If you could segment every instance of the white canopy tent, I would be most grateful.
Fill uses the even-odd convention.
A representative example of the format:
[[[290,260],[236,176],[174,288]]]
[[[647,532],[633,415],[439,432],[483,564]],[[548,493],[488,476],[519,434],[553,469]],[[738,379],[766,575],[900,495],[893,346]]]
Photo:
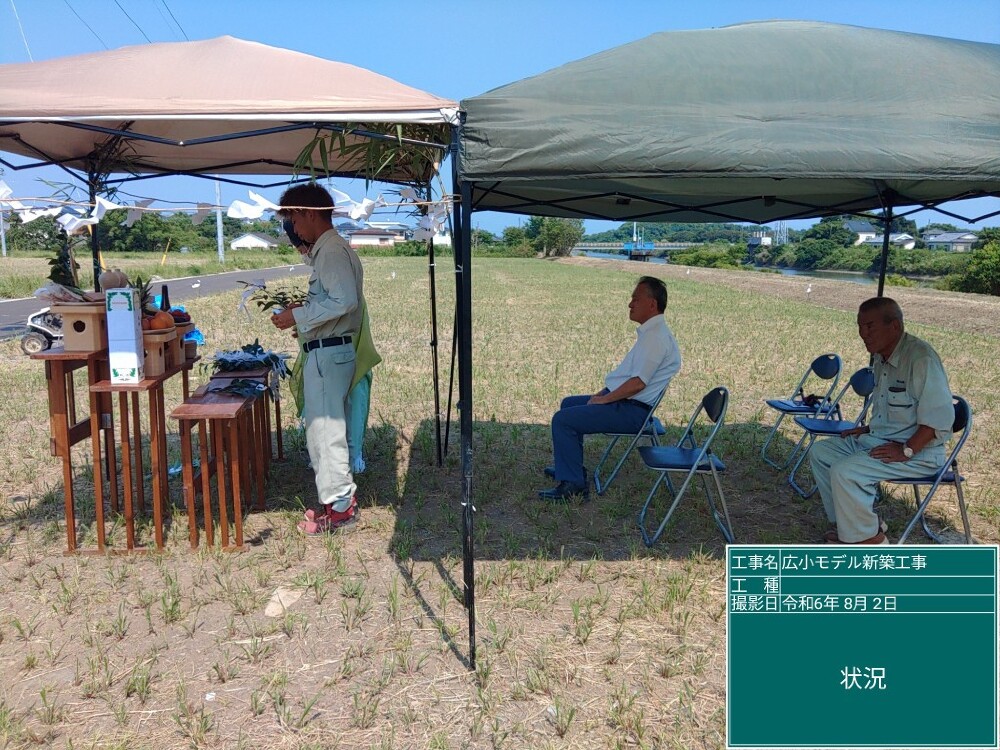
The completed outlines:
[[[262,183],[245,179],[248,174],[281,176],[275,185],[310,176],[360,178],[412,186],[429,196],[430,184],[448,150],[457,121],[457,104],[358,67],[229,37],[203,41],[150,44],[38,62],[0,66],[0,165],[15,172],[57,165],[87,186],[92,205],[102,189],[157,176],[186,175],[257,186]],[[435,417],[440,416],[436,343],[437,339],[432,254],[430,264],[434,363]],[[474,607],[471,568],[467,567],[466,581],[470,628],[470,661],[475,662]],[[467,268],[456,256],[456,288],[468,288]],[[465,514],[464,544],[472,545],[471,510]],[[2,151],[28,158],[27,164],[3,158]],[[472,467],[462,454],[467,488]],[[99,264],[95,236],[93,250],[96,279]],[[468,389],[459,398],[470,399]]]

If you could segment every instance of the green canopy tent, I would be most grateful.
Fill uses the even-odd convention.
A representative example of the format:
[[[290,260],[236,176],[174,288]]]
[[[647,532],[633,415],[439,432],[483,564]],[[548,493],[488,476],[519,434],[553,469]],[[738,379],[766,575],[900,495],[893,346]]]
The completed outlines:
[[[464,100],[460,180],[472,189],[472,209],[631,221],[775,221],[907,206],[918,210],[954,200],[1000,194],[1000,45],[814,22],[769,21],[708,30],[659,33]]]
[[[456,264],[469,267],[472,212],[481,210],[628,221],[767,221],[829,216],[880,209],[889,227],[895,209],[920,210],[967,198],[1000,196],[1000,46],[897,32],[812,22],[768,21],[708,30],[659,33],[461,101],[463,115],[454,180],[462,201],[456,229]],[[463,273],[459,295],[458,328],[467,587],[471,586],[471,278]],[[883,287],[889,232],[885,232],[879,295]],[[973,222],[999,213],[967,217],[942,209],[945,215]]]

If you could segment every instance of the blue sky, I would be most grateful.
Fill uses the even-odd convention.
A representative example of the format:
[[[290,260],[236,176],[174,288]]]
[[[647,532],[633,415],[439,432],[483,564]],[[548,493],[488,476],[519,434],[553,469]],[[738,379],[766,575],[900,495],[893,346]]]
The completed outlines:
[[[429,0],[419,3],[384,0],[374,3],[327,0],[242,0],[8,0],[0,5],[0,64],[30,61],[56,57],[144,43],[210,38],[226,34],[361,66],[434,94],[458,100],[659,31],[706,28],[762,19],[797,19],[825,21],[882,28],[1000,44],[1000,0],[902,0],[810,2],[713,0],[689,3],[678,0]],[[171,200],[215,202],[213,185],[204,181],[170,178],[145,183],[142,189],[147,196]],[[37,176],[7,172],[0,176],[20,195],[38,194]],[[475,224],[495,233],[518,220],[514,215],[475,214]],[[971,216],[1000,208],[1000,201],[984,200],[957,205],[958,213]],[[247,196],[245,188],[223,186],[222,204]],[[945,219],[925,211],[915,217],[918,224]],[[344,187],[357,200],[365,186],[357,184]],[[616,225],[603,222],[587,222],[590,232]],[[984,221],[985,225],[1000,225],[1000,216]]]

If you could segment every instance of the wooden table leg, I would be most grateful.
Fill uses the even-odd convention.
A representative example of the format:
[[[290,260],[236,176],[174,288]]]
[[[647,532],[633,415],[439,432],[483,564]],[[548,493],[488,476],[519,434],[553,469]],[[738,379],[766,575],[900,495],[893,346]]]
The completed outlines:
[[[262,425],[258,425],[258,429],[251,435],[252,442],[256,449],[257,453],[262,459],[266,457],[266,460],[257,460],[250,467],[250,472],[256,493],[255,509],[262,512],[265,508],[265,487],[268,474],[269,461],[271,457],[271,449],[270,432]],[[267,406],[265,402],[263,406],[266,414]]]
[[[57,360],[44,362],[49,404],[51,440],[50,445],[50,453],[62,460],[64,496],[64,506],[67,540],[67,553],[74,553],[77,548],[71,450],[69,443],[69,414],[67,396],[67,373],[64,362]]]
[[[153,387],[149,391],[150,446],[152,481],[153,516],[155,543],[158,550],[163,548],[163,488],[162,475],[166,470],[162,457],[163,455],[161,413],[159,409],[157,393],[162,389]]]
[[[212,420],[211,428],[213,437],[213,447],[215,454],[216,475],[221,537],[221,544],[224,549],[229,546],[227,495],[226,491],[227,477],[226,458],[227,454],[226,447],[227,438],[225,421],[221,420]]]
[[[241,488],[245,480],[243,462],[251,457],[241,451],[241,441],[239,433],[240,418],[229,420],[229,432],[230,462],[232,477],[233,510],[234,530],[234,546],[241,549],[243,545]]]
[[[78,421],[77,416],[75,398],[75,389],[73,371],[65,371],[64,385],[67,410],[67,414],[69,418],[69,423],[74,424]]]
[[[93,472],[94,482],[95,521],[98,552],[103,552],[105,547],[104,498],[104,486],[101,458],[101,442],[100,415],[96,410],[91,413],[91,432],[94,468]]]
[[[104,429],[105,471],[109,484],[109,491],[112,511],[116,514],[120,512],[118,489],[118,475],[113,416],[113,412],[110,406],[111,402],[111,394],[102,394],[90,393],[91,414],[98,413],[99,422],[104,422],[106,413],[107,421]],[[100,466],[96,466],[96,470],[100,471]]]
[[[206,540],[207,545],[212,546],[214,542],[211,502],[211,493],[210,482],[212,471],[211,463],[212,459],[209,453],[209,441],[206,420],[198,420],[199,436],[199,450],[203,499]]]
[[[180,432],[183,493],[188,516],[190,543],[192,550],[197,549],[198,545],[198,530],[196,520],[196,490],[194,481],[193,458],[191,439],[191,432],[195,424],[185,420],[178,420],[178,427]]]
[[[122,466],[123,492],[127,549],[135,549],[135,532],[133,498],[132,485],[133,481],[132,472],[131,440],[129,425],[128,393],[119,392],[119,412],[121,436]],[[138,476],[141,482],[141,475]]]
[[[131,406],[133,425],[133,432],[135,436],[134,468],[135,484],[137,492],[137,504],[140,512],[145,514],[145,484],[143,467],[142,450],[141,413],[139,406],[139,396],[138,392],[131,392]]]

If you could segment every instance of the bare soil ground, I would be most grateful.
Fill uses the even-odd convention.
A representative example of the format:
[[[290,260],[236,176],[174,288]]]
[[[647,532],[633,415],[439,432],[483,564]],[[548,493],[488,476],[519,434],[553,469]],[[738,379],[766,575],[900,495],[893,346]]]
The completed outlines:
[[[798,278],[590,259],[477,261],[474,275],[477,664],[470,670],[463,580],[456,423],[443,467],[436,466],[425,260],[382,258],[364,260],[375,340],[385,361],[376,369],[366,449],[369,470],[358,478],[361,521],[351,535],[304,539],[294,526],[316,495],[303,439],[289,407],[283,407],[287,461],[273,465],[264,512],[246,516],[247,551],[190,550],[180,481],[171,479],[166,550],[159,554],[67,556],[60,468],[51,455],[42,366],[21,356],[16,342],[0,342],[9,397],[0,406],[0,748],[114,748],[121,750],[192,748],[628,748],[719,749],[725,746],[726,634],[725,545],[698,491],[680,506],[662,541],[649,550],[640,541],[634,517],[653,480],[635,458],[607,494],[582,505],[551,506],[536,498],[550,454],[549,418],[561,395],[595,389],[635,336],[625,308],[637,275],[648,273],[671,279],[669,318],[686,360],[658,414],[676,432],[708,389],[724,382],[734,395],[718,447],[729,468],[723,480],[738,541],[757,544],[817,542],[827,526],[817,499],[802,501],[758,455],[769,422],[762,401],[791,387],[801,373],[804,339],[810,352],[840,351],[848,368],[863,365],[852,312],[874,288],[839,282]],[[973,528],[981,542],[1000,541],[999,401],[993,366],[1000,332],[1000,300],[893,288],[909,319],[923,325],[949,365],[954,387],[969,395],[980,421],[965,450]],[[259,316],[234,315],[238,293],[190,301],[188,308],[209,343],[203,355],[259,340],[266,349],[289,350],[288,340]],[[80,540],[95,545],[92,460],[85,440],[75,456]],[[886,502],[891,534],[898,535],[910,509],[903,494]],[[947,494],[933,520],[955,528],[954,504]],[[451,327],[442,326],[440,362],[446,384]],[[112,545],[123,545],[122,521],[109,512]],[[439,320],[451,321],[453,311],[441,285]],[[595,437],[585,447],[591,467],[604,447]],[[180,458],[174,424],[168,434],[171,464]],[[181,400],[176,383],[166,389],[167,412]],[[139,537],[149,543],[152,527],[144,516]]]

